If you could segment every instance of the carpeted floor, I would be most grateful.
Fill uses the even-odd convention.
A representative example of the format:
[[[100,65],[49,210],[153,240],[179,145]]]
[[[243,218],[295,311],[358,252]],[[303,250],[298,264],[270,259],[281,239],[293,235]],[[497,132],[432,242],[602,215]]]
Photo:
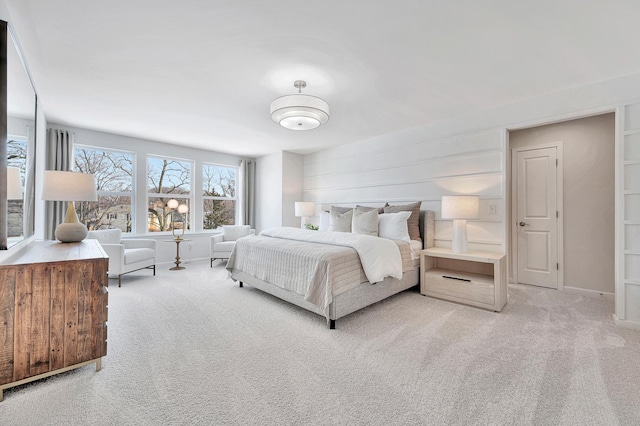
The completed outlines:
[[[323,319],[247,286],[240,288],[228,278],[220,261],[210,270],[208,262],[188,263],[186,271],[168,271],[168,266],[159,267],[157,278],[145,271],[128,275],[120,288],[110,282],[108,354],[99,373],[90,366],[5,391],[5,400],[0,405],[0,425],[253,425],[368,425],[441,424],[580,425],[640,425],[640,332],[618,328],[612,324],[613,301],[524,286],[510,286],[508,306],[499,314],[421,296],[417,291],[408,291],[337,321],[337,330],[328,330]]]

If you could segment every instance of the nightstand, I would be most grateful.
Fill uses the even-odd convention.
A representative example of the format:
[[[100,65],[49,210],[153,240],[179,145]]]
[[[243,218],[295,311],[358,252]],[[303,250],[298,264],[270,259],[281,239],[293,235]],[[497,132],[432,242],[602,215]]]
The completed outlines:
[[[454,253],[451,249],[443,248],[429,248],[421,251],[420,290],[423,295],[465,304],[500,312],[507,302],[507,286],[506,255],[500,253],[482,252]]]

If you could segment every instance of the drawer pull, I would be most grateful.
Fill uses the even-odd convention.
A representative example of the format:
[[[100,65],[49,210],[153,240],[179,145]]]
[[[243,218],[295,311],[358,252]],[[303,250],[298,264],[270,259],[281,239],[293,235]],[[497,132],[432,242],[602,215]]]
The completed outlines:
[[[456,280],[468,282],[471,282],[471,280],[469,279],[460,278],[451,276],[442,275],[443,278]]]

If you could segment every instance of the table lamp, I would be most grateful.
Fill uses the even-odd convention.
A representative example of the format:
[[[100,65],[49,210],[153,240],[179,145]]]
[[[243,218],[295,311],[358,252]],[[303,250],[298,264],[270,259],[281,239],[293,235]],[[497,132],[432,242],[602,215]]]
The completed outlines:
[[[443,219],[453,219],[452,251],[456,253],[465,253],[468,251],[467,228],[467,219],[474,219],[478,217],[479,197],[472,195],[461,195],[457,196],[442,196],[442,204],[441,215]]]
[[[315,216],[316,212],[316,207],[315,203],[311,202],[295,202],[295,217],[301,217],[301,228],[305,228],[309,221],[309,217]]]
[[[64,243],[69,242],[78,242],[83,240],[87,235],[88,231],[86,226],[79,222],[74,206],[74,201],[98,201],[95,178],[93,174],[78,173],[69,171],[65,171],[45,170],[42,194],[42,199],[48,201],[68,201],[68,207],[65,221],[57,226],[55,232],[55,238]]]

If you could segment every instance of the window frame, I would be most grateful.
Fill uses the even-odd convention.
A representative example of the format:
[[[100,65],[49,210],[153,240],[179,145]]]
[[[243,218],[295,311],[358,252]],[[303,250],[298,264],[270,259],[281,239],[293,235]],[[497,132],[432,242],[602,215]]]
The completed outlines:
[[[239,191],[239,181],[240,167],[226,164],[203,161],[201,165],[200,195],[201,199],[201,207],[199,212],[200,218],[199,222],[203,232],[219,232],[219,227],[214,229],[204,229],[204,205],[206,200],[235,201],[234,222],[238,225],[239,213],[239,199],[238,195]],[[235,181],[235,197],[209,196],[204,196],[204,167],[211,166],[232,169],[234,169],[236,174]]]
[[[98,199],[102,196],[125,197],[129,197],[131,201],[130,204],[130,214],[131,216],[129,220],[130,226],[130,232],[123,231],[123,234],[129,235],[133,235],[137,234],[135,216],[136,218],[136,187],[137,183],[136,176],[137,156],[136,152],[132,151],[110,148],[106,148],[97,146],[73,143],[73,149],[72,160],[73,170],[76,171],[76,150],[81,149],[96,151],[109,152],[113,153],[131,155],[131,191],[111,191],[97,190]]]
[[[185,230],[185,234],[194,233],[194,222],[193,217],[194,207],[194,189],[196,162],[195,160],[164,155],[152,154],[147,153],[145,157],[145,167],[146,165],[145,182],[146,201],[145,222],[145,233],[148,235],[157,235],[161,236],[172,235],[172,230],[149,231],[149,207],[151,198],[166,198],[179,200],[187,200],[187,204],[189,209],[186,215],[186,220],[189,228]],[[151,158],[180,162],[189,164],[189,194],[149,192],[149,159]]]

